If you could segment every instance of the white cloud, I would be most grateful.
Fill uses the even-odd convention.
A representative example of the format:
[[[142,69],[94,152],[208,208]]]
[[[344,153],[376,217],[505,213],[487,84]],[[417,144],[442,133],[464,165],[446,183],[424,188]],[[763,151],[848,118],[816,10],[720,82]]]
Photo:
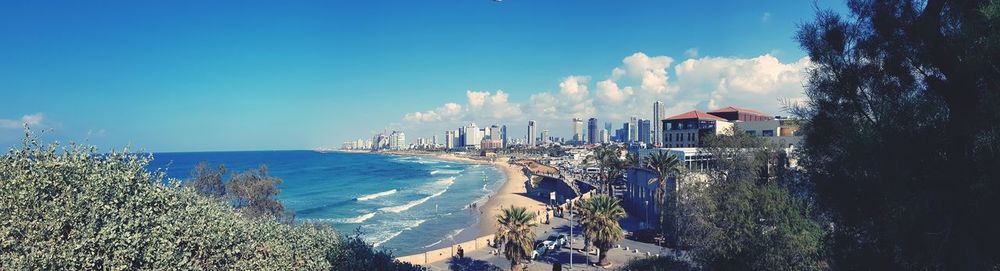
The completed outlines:
[[[620,122],[631,116],[650,119],[653,102],[659,100],[665,103],[665,116],[696,109],[709,110],[730,105],[755,109],[772,114],[781,114],[781,99],[796,101],[806,100],[803,91],[806,70],[812,64],[807,57],[791,63],[782,63],[770,53],[753,58],[713,57],[691,58],[697,55],[697,48],[691,48],[685,54],[689,59],[674,65],[674,58],[666,56],[650,56],[640,52],[624,57],[619,67],[612,67],[606,79],[593,82],[594,93],[590,93],[592,77],[583,75],[573,75],[562,78],[558,83],[559,91],[544,91],[529,95],[527,100],[521,103],[511,102],[508,92],[466,91],[467,100],[465,104],[450,103],[432,110],[406,114],[404,121],[425,123],[420,128],[432,129],[429,123],[438,123],[444,129],[453,129],[462,123],[475,122],[482,124],[502,123],[520,127],[519,123],[528,119],[539,120],[558,136],[569,129],[570,119],[596,117],[604,121]]]
[[[44,114],[40,113],[24,115],[18,120],[6,119],[0,119],[0,128],[7,129],[23,129],[23,127],[26,123],[29,127],[35,128],[43,126]]]
[[[404,116],[404,120],[420,122],[431,122],[445,120],[451,120],[460,115],[462,106],[455,103],[446,103],[445,105],[429,111],[408,113]]]
[[[689,99],[704,101],[706,109],[712,109],[732,105],[751,108],[774,114],[780,114],[781,105],[778,100],[785,99],[796,101],[800,101],[805,99],[803,88],[805,80],[805,70],[811,66],[809,59],[805,57],[793,63],[781,63],[776,57],[766,54],[758,57],[749,59],[735,58],[706,58],[686,60],[675,67],[679,87],[685,90],[685,96]]]

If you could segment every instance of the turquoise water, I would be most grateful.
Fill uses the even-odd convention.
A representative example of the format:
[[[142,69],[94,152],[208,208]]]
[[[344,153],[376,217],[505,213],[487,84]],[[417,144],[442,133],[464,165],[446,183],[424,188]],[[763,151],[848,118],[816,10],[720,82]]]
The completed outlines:
[[[313,221],[331,224],[341,232],[352,234],[358,228],[367,241],[381,248],[389,248],[396,255],[406,255],[461,241],[452,239],[459,234],[470,235],[469,231],[477,231],[478,212],[466,207],[472,203],[482,201],[502,184],[502,173],[494,167],[486,165],[472,165],[427,158],[360,153],[321,153],[310,151],[256,151],[242,152],[154,153],[154,161],[149,165],[150,170],[164,169],[170,178],[187,179],[194,165],[203,160],[215,165],[224,163],[229,173],[255,168],[261,164],[267,164],[271,175],[283,179],[283,183],[278,186],[281,191],[278,197],[287,209],[295,212],[297,221]]]

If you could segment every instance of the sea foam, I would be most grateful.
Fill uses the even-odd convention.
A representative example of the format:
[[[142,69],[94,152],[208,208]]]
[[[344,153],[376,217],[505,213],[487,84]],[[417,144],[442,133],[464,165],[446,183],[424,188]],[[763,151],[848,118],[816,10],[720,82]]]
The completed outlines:
[[[397,189],[391,189],[391,190],[375,193],[362,196],[356,198],[357,201],[364,201],[374,199],[380,197],[394,194],[398,192]]]

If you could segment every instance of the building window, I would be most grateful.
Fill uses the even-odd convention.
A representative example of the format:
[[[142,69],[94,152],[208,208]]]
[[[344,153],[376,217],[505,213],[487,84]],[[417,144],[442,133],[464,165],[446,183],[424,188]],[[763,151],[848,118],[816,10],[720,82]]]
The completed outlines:
[[[774,130],[762,130],[762,131],[761,135],[767,137],[773,137],[774,135]]]

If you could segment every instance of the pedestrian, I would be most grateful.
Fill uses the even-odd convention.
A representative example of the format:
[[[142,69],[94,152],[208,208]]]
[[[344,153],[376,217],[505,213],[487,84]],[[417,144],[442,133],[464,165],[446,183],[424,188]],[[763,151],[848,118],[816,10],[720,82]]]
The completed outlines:
[[[459,258],[464,258],[464,249],[463,249],[460,244],[457,249],[457,253]]]

